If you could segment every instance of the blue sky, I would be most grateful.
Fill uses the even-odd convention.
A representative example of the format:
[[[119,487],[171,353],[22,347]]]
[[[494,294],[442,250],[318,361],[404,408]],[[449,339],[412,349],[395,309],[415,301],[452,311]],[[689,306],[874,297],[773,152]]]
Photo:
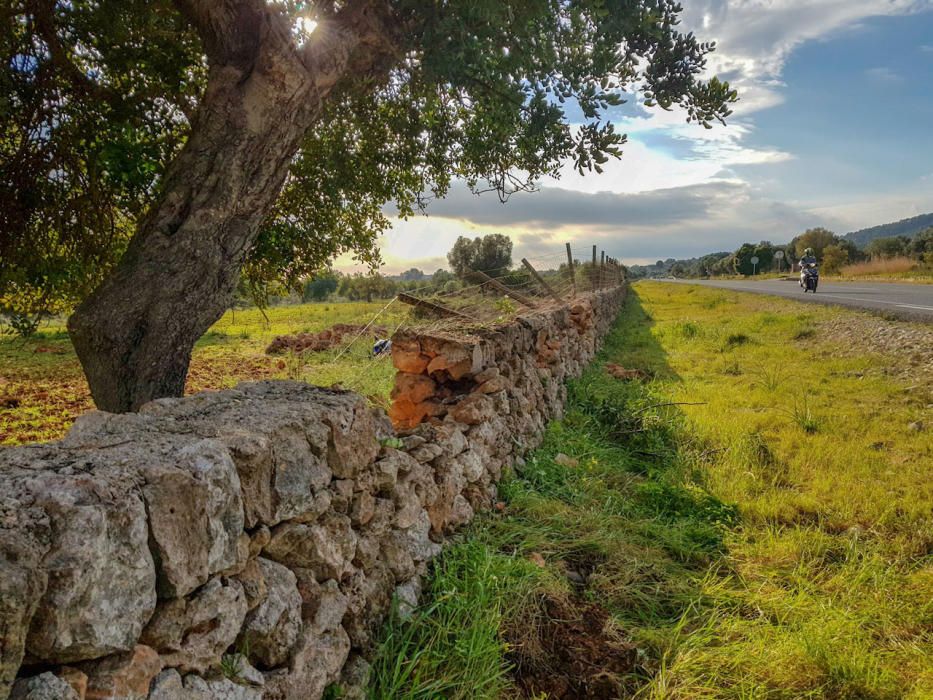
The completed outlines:
[[[494,196],[478,198],[457,187],[446,200],[431,204],[428,216],[398,222],[381,243],[388,273],[415,266],[430,272],[445,264],[444,254],[458,236],[502,232],[512,236],[516,254],[545,262],[569,241],[580,249],[595,243],[625,262],[634,263],[732,249],[745,240],[784,242],[808,227],[822,225],[840,233],[933,211],[933,0],[684,0],[684,27],[718,43],[709,68],[736,86],[741,99],[728,126],[709,131],[683,123],[683,114],[658,112],[632,104],[612,115],[618,129],[630,136],[622,159],[611,164],[603,175],[581,177],[567,167],[560,179],[541,182],[541,192],[514,196],[502,206]]]

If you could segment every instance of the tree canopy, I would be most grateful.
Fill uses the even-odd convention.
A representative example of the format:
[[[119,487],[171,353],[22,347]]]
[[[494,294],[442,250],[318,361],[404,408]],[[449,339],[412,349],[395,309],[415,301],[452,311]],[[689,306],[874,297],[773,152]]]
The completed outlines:
[[[512,251],[513,245],[510,238],[502,234],[491,234],[471,239],[463,236],[459,236],[453,247],[447,254],[448,261],[454,273],[461,278],[468,277],[470,272],[480,271],[492,277],[499,277],[512,266]]]
[[[410,216],[461,179],[475,191],[494,189],[503,199],[570,163],[581,172],[599,169],[625,142],[610,121],[613,108],[640,92],[648,107],[681,108],[688,119],[709,126],[728,117],[735,94],[726,83],[702,77],[711,45],[678,30],[681,7],[673,0],[344,0],[308,3],[291,0],[13,0],[1,17],[3,61],[0,142],[0,302],[8,307],[27,297],[40,305],[84,301],[69,326],[96,399],[116,410],[143,398],[102,399],[136,391],[94,388],[120,365],[123,385],[167,348],[185,348],[218,316],[242,276],[257,295],[276,282],[296,288],[337,254],[351,252],[362,262],[378,264],[377,238],[389,225],[387,202],[402,216]],[[178,392],[188,361],[183,351],[176,367],[158,370],[172,380],[141,395]],[[187,299],[201,305],[185,328],[177,321]],[[136,329],[119,338],[106,324]],[[161,344],[151,339],[170,330],[176,335]]]
[[[665,108],[682,103],[690,118],[706,123],[726,117],[733,94],[722,82],[696,80],[710,46],[675,30],[678,8],[674,2],[409,2],[386,3],[414,31],[396,39],[407,58],[378,80],[370,75],[347,80],[301,146],[284,189],[250,251],[244,272],[257,287],[278,280],[294,285],[340,253],[352,251],[367,263],[379,260],[375,242],[389,224],[382,205],[393,201],[403,215],[425,204],[425,195],[442,196],[455,176],[480,189],[495,188],[505,195],[532,183],[570,158],[579,170],[598,169],[625,141],[603,117],[636,83],[643,83],[646,97]],[[132,0],[18,0],[3,17],[3,129],[0,133],[0,260],[0,294],[25,300],[32,294],[35,306],[73,303],[84,297],[121,255],[138,219],[158,194],[163,169],[185,139],[207,81],[206,63],[198,33],[171,2]],[[340,3],[286,3],[274,5],[276,11],[323,23]],[[577,102],[585,124],[578,130],[569,128],[565,104]]]

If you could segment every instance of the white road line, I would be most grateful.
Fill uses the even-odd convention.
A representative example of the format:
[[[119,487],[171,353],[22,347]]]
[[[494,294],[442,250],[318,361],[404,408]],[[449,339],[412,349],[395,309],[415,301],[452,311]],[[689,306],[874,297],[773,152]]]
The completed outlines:
[[[896,306],[900,308],[905,308],[929,311],[933,311],[933,307],[917,305],[905,304],[899,302],[895,302],[876,299],[871,299],[843,296],[823,293],[819,295],[820,297],[827,298],[827,297],[855,301]]]

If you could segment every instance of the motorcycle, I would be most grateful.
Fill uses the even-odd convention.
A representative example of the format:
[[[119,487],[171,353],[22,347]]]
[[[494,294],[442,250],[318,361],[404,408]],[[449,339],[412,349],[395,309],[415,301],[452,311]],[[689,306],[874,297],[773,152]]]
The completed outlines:
[[[817,263],[807,263],[801,271],[800,285],[804,290],[804,292],[811,291],[815,294],[816,292],[819,280],[819,269]]]

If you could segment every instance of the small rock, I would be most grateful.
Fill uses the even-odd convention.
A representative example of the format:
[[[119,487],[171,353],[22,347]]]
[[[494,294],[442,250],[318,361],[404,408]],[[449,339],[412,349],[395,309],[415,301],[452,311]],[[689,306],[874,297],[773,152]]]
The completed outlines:
[[[68,666],[63,666],[58,670],[57,674],[61,679],[68,683],[77,694],[80,700],[84,700],[87,691],[88,677],[85,673],[76,668]]]
[[[908,429],[913,432],[922,432],[924,429],[924,424],[920,421],[916,421],[908,424]]]
[[[240,582],[235,579],[213,578],[189,597],[173,599],[160,604],[143,633],[141,641],[159,651],[164,666],[177,667],[183,672],[202,673],[219,662],[222,654],[236,639],[247,612],[247,600]]]
[[[185,676],[184,684],[185,692],[179,699],[186,698],[201,700],[261,700],[263,693],[262,689],[238,684],[226,678],[212,679],[206,679],[193,675]]]
[[[84,669],[88,675],[88,687],[86,700],[109,700],[113,698],[136,697],[147,697],[151,682],[162,669],[161,661],[157,652],[150,647],[139,644],[132,651],[109,656],[85,665]]]
[[[575,585],[580,586],[585,585],[586,581],[585,577],[579,572],[571,569],[566,571],[566,576],[569,581]]]
[[[402,449],[409,452],[425,444],[428,441],[423,437],[419,435],[409,435],[401,438],[402,445]]]
[[[301,612],[302,600],[297,588],[295,574],[286,567],[264,558],[258,558],[259,566],[267,587],[267,595],[261,604],[246,616],[238,645],[249,650],[250,658],[258,660],[266,669],[278,666],[286,662],[301,630]]]
[[[562,466],[570,468],[574,468],[579,466],[579,460],[572,458],[567,455],[562,453],[558,453],[554,459],[555,463]]]
[[[17,680],[14,684],[10,696],[10,700],[79,700],[80,696],[75,691],[66,681],[50,672],[45,672],[36,676]]]
[[[176,669],[172,668],[163,671],[156,676],[151,685],[148,700],[175,700],[184,697],[184,690],[181,676]]]

